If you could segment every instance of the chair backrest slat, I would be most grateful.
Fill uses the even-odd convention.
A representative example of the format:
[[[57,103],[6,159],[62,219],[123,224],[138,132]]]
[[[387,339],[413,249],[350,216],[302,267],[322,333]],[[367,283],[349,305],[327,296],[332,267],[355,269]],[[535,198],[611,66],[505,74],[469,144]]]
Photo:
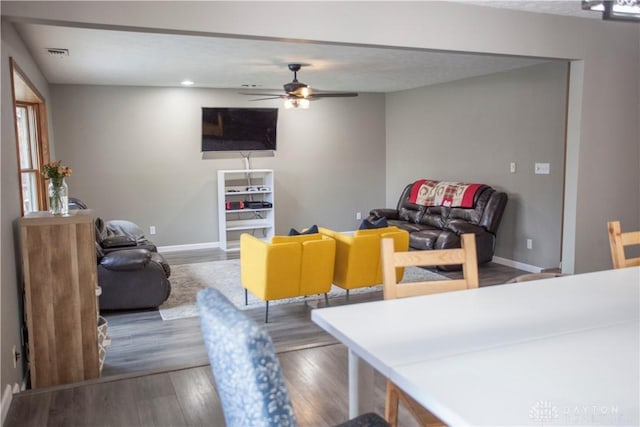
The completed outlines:
[[[619,221],[608,222],[608,231],[613,267],[616,268],[623,268],[633,266],[640,266],[640,257],[631,258],[627,258],[625,254],[625,247],[628,246],[640,245],[640,231],[637,231],[622,233],[620,223]]]
[[[396,266],[401,267],[421,265],[426,262],[430,265],[444,265],[463,264],[465,260],[466,254],[463,249],[450,249],[446,250],[438,250],[420,251],[400,252],[394,253],[394,261]]]
[[[461,239],[461,248],[457,249],[412,251],[406,252],[394,252],[393,239],[382,239],[382,258],[384,293],[384,299],[391,299],[467,289],[478,287],[478,277],[475,235],[471,234],[462,234]],[[463,278],[458,280],[449,280],[406,283],[397,283],[395,273],[395,267],[422,266],[456,265],[461,263],[463,271]]]

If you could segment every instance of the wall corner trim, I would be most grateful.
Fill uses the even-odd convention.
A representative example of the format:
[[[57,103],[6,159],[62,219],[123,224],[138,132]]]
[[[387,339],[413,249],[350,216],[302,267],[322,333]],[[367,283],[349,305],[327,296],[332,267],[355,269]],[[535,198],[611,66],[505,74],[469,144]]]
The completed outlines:
[[[2,395],[2,399],[0,404],[1,410],[0,408],[1,414],[0,425],[4,425],[5,420],[8,413],[9,409],[12,399],[13,394],[12,391],[12,387],[9,383],[5,389]]]

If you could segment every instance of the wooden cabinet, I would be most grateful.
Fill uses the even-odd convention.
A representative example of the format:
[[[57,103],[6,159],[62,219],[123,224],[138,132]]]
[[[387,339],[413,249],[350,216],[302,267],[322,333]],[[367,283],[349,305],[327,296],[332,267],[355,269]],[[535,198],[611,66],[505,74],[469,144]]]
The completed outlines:
[[[36,212],[28,214],[21,219],[22,256],[25,292],[25,314],[28,331],[28,356],[32,387],[36,388],[97,378],[100,374],[99,365],[97,327],[98,306],[96,297],[97,277],[94,222],[92,210],[76,210],[65,216],[54,216],[47,212]]]
[[[218,210],[220,247],[226,251],[239,249],[239,235],[244,232],[250,232],[260,238],[270,240],[274,233],[274,179],[272,170],[264,169],[247,169],[245,170],[218,170]]]

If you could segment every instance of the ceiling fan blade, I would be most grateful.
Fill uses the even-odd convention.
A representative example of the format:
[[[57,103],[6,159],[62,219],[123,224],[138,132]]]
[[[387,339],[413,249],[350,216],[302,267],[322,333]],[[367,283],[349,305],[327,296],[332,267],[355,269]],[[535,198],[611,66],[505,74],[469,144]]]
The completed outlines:
[[[317,98],[342,97],[354,97],[358,96],[358,93],[352,92],[332,92],[320,93],[316,92],[309,96],[309,99]]]
[[[286,96],[282,95],[275,95],[273,96],[261,98],[253,99],[249,100],[252,101],[257,101],[268,100],[286,98]]]
[[[287,96],[283,94],[278,94],[267,92],[238,92],[238,93],[243,95],[260,96],[276,96],[280,97],[283,96]]]

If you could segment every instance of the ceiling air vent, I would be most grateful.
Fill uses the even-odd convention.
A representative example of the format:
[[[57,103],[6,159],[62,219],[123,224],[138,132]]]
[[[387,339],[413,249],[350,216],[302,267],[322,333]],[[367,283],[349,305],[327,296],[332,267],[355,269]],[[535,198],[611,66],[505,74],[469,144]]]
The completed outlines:
[[[50,56],[55,57],[65,57],[69,56],[69,51],[68,49],[60,48],[46,48],[46,50]]]

